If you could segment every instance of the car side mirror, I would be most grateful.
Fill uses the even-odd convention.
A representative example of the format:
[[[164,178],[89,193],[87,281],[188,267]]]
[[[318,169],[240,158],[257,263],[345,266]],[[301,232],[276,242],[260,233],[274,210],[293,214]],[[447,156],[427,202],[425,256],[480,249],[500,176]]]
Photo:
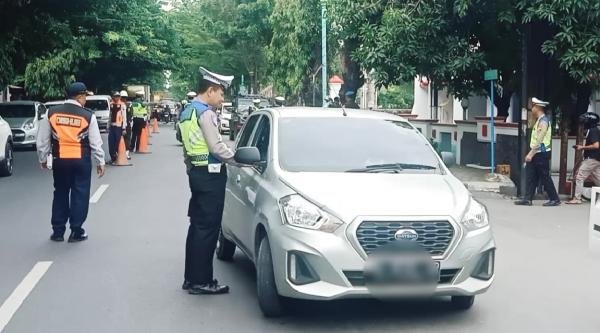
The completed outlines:
[[[237,150],[234,156],[234,159],[237,163],[249,165],[255,165],[261,161],[259,149],[255,147],[242,147]]]

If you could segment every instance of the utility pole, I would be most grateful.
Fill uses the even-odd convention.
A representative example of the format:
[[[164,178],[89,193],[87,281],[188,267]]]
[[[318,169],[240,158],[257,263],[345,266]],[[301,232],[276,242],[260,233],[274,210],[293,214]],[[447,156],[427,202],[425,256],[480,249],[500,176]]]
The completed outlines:
[[[322,106],[327,108],[327,100],[326,102],[327,90],[328,81],[327,74],[327,27],[326,10],[327,12],[326,5],[326,0],[321,0],[321,7],[322,29]]]

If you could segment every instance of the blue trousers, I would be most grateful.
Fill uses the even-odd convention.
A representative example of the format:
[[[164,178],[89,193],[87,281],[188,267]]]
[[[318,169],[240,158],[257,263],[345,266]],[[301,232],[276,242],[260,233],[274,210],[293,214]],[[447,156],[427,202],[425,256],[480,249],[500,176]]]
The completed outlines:
[[[55,233],[64,234],[66,227],[66,223],[69,222],[71,231],[77,233],[84,233],[82,226],[86,219],[88,214],[90,192],[92,164],[90,155],[82,159],[76,160],[55,159],[53,163],[54,193],[51,224]]]
[[[115,161],[117,157],[118,149],[119,145],[122,135],[123,130],[122,127],[117,126],[113,126],[111,125],[109,129],[108,141],[109,147],[109,152],[111,159],[111,161]]]

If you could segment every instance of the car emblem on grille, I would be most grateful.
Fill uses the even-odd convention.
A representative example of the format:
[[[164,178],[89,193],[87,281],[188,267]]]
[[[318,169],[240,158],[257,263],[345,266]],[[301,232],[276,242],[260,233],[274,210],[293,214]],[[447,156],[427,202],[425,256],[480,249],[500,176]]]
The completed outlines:
[[[419,237],[418,232],[413,229],[400,229],[395,232],[394,237],[397,240],[401,240],[416,241]]]

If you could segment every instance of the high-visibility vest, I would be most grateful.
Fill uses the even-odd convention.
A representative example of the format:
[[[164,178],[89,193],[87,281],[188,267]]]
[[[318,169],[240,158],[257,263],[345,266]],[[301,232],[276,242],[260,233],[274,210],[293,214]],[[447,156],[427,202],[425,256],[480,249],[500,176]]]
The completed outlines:
[[[89,133],[89,127],[92,117],[92,112],[82,107],[69,103],[63,105],[51,108],[48,112],[48,118],[52,131],[52,149],[53,155],[61,159],[81,159],[85,157],[90,157],[91,153],[88,135]]]
[[[540,129],[539,126],[540,121],[543,119],[548,122],[548,125],[547,130],[543,139],[542,143],[545,147],[545,151],[549,151],[551,150],[552,138],[552,132],[551,123],[547,116],[543,116],[538,119],[535,124],[532,131],[530,143],[530,148],[534,147],[536,143],[537,134]],[[540,151],[544,151],[541,149],[540,147]]]
[[[110,120],[111,124],[115,123],[117,127],[121,127],[123,123],[123,116],[122,111],[124,107],[124,103],[120,102],[116,102],[118,103],[111,103],[110,112]]]
[[[136,118],[144,118],[147,114],[147,110],[145,106],[140,102],[138,101],[134,101],[132,104],[133,113],[133,117]]]
[[[184,145],[186,153],[186,158],[195,166],[205,166],[214,163],[220,163],[220,161],[210,154],[207,143],[198,122],[199,117],[206,111],[209,109],[208,106],[194,100],[192,103],[188,104],[181,114],[179,125],[182,141]]]

